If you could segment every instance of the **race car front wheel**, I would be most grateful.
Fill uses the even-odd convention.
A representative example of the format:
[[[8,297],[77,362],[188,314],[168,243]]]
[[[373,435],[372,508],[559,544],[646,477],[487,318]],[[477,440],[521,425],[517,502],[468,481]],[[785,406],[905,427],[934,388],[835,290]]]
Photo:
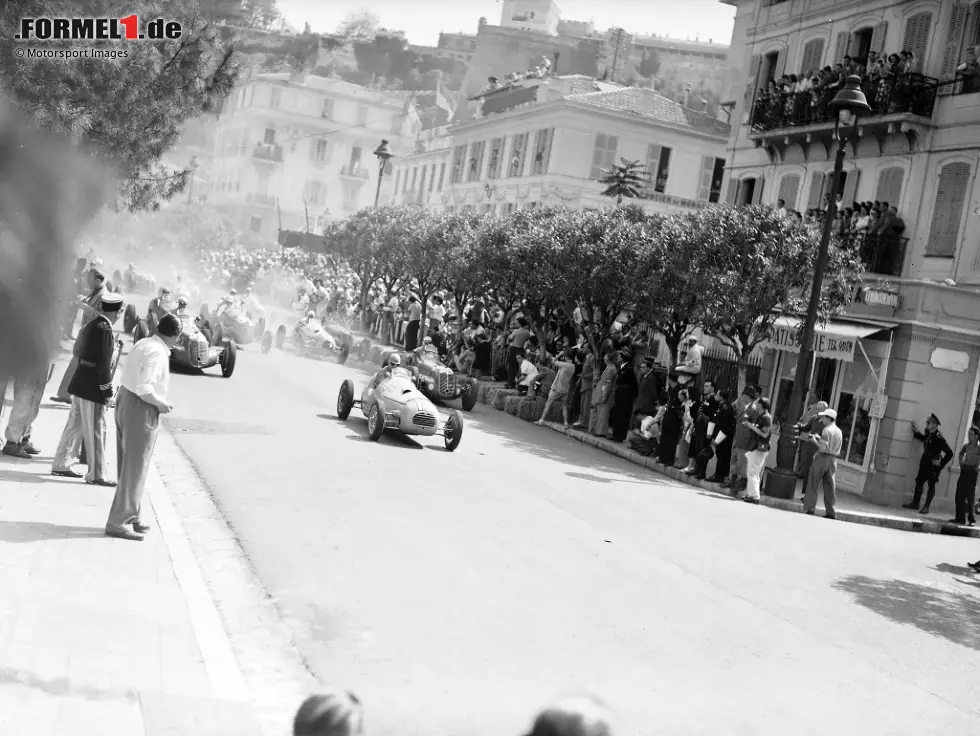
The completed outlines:
[[[477,400],[478,386],[476,382],[469,380],[464,384],[461,396],[462,407],[466,412],[470,412],[475,407]]]
[[[443,431],[445,447],[448,452],[452,452],[459,446],[463,431],[463,419],[462,415],[458,410],[454,410],[447,419]]]
[[[345,379],[339,391],[337,403],[337,412],[338,416],[342,421],[347,419],[353,406],[354,396],[354,387],[353,382],[349,379]]]
[[[385,421],[378,404],[374,403],[370,409],[368,417],[368,424],[369,438],[373,441],[378,441],[383,434]]]
[[[349,356],[350,350],[349,346],[345,342],[340,348],[338,356],[338,363],[342,365],[345,364]]]

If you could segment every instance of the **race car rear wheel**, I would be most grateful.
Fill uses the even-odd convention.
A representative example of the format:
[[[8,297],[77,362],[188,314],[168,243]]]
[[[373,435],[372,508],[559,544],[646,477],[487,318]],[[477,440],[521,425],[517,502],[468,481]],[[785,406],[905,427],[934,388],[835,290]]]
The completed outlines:
[[[445,447],[448,452],[452,452],[459,446],[463,431],[463,416],[458,410],[454,410],[448,417],[444,426],[443,432]]]
[[[286,338],[287,332],[285,325],[280,325],[276,332],[274,344],[277,349],[282,349]]]
[[[341,386],[338,396],[337,403],[337,415],[342,420],[347,420],[353,406],[354,398],[354,387],[353,382],[349,379],[345,379]]]
[[[338,363],[342,365],[345,364],[349,356],[350,349],[349,345],[345,343],[340,348],[338,355]]]
[[[368,426],[369,438],[373,441],[378,441],[383,434],[385,421],[379,406],[376,402],[370,409],[368,417]]]
[[[139,321],[138,313],[134,304],[130,303],[125,308],[123,319],[123,326],[124,332],[128,334],[132,333]]]
[[[477,402],[477,394],[478,386],[473,380],[467,380],[462,387],[461,398],[462,407],[466,412],[470,412],[475,406]]]
[[[223,378],[230,378],[234,372],[237,356],[237,346],[233,343],[228,343],[225,347],[220,356],[219,361],[221,368]]]
[[[149,329],[145,321],[146,320],[139,320],[133,330],[133,343],[135,344],[149,335]]]
[[[156,333],[159,321],[159,318],[155,312],[151,311],[147,316],[146,325],[149,331],[148,334],[154,334]]]
[[[267,353],[271,350],[273,342],[273,337],[272,333],[267,331],[264,334],[261,339],[261,348],[263,353]]]

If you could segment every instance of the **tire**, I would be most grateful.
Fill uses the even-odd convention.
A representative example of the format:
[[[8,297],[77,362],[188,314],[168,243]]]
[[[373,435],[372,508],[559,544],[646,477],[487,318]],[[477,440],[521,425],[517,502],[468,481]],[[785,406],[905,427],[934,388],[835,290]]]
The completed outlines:
[[[462,436],[464,423],[462,414],[458,410],[454,410],[447,419],[443,431],[446,451],[452,452],[459,446]]]
[[[273,343],[273,336],[271,332],[265,332],[261,339],[261,348],[263,353],[269,353],[272,347]]]
[[[126,306],[123,317],[123,329],[126,334],[131,334],[139,322],[138,314],[134,304],[131,303]]]
[[[384,431],[384,416],[378,403],[374,403],[369,411],[368,420],[369,438],[373,441],[379,441]]]
[[[344,420],[348,418],[353,406],[354,398],[354,383],[349,379],[345,379],[338,393],[337,406],[337,414],[339,419]]]
[[[233,343],[228,343],[221,354],[220,361],[221,370],[223,378],[230,378],[234,372],[237,356],[237,346]]]
[[[341,347],[338,354],[338,364],[344,365],[349,357],[350,349],[349,345],[345,343]]]
[[[467,412],[471,412],[477,403],[477,399],[478,387],[476,383],[471,380],[468,380],[464,390],[461,395],[461,402],[463,410]]]
[[[151,312],[147,317],[146,324],[150,334],[156,334],[159,322],[159,318],[155,312]]]
[[[282,349],[286,338],[287,332],[285,325],[280,325],[275,334],[274,344],[277,349]]]
[[[133,343],[136,344],[141,340],[149,336],[149,329],[145,320],[139,320],[133,330]]]

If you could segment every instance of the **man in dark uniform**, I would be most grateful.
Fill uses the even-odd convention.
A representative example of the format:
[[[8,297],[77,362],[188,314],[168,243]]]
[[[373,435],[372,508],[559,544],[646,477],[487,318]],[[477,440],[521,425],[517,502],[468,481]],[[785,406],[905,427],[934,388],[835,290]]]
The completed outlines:
[[[92,267],[85,275],[87,286],[90,292],[88,296],[79,296],[75,307],[82,310],[81,324],[83,328],[99,315],[102,297],[107,293],[104,274],[97,268]],[[52,401],[69,404],[72,402],[68,388],[74,374],[78,367],[77,358],[73,357],[63,377],[56,395],[51,397]]]
[[[683,471],[688,475],[699,475],[699,456],[702,451],[708,448],[710,438],[713,433],[714,426],[709,433],[709,425],[713,424],[718,410],[718,402],[715,396],[715,388],[712,381],[706,380],[702,386],[702,397],[698,405],[694,431],[692,435],[688,467]]]
[[[80,331],[73,350],[79,365],[72,378],[68,389],[73,398],[71,411],[53,461],[52,474],[69,477],[81,477],[72,468],[72,451],[78,446],[77,437],[82,435],[87,457],[88,471],[85,477],[87,484],[110,486],[117,485],[106,478],[108,471],[105,448],[107,430],[106,413],[113,394],[112,376],[116,346],[112,326],[119,318],[123,300],[118,294],[107,292],[102,296],[99,314]]]
[[[928,485],[928,491],[925,503],[919,513],[928,514],[936,489],[936,483],[942,471],[952,459],[954,454],[947,442],[939,430],[940,421],[935,414],[930,414],[926,422],[925,432],[919,432],[913,421],[912,426],[913,436],[918,440],[923,442],[924,448],[915,482],[913,501],[903,506],[904,508],[918,510],[924,485]]]

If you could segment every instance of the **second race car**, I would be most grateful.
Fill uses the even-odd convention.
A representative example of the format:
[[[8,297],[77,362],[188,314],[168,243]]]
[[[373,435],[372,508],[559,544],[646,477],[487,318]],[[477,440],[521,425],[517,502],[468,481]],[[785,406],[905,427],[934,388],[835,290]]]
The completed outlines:
[[[195,320],[188,315],[179,312],[174,314],[180,320],[182,329],[177,343],[171,351],[170,360],[172,367],[203,370],[219,364],[223,378],[230,378],[236,368],[237,348],[235,343],[227,340],[219,344],[212,344],[197,325]],[[134,331],[134,343],[151,335],[153,332],[145,320],[140,320]]]
[[[285,324],[280,325],[275,334],[267,330],[262,339],[262,351],[268,353],[274,345],[279,349],[293,348],[301,354],[313,357],[324,357],[336,355],[339,363],[344,365],[350,353],[353,339],[349,332],[338,327],[339,333],[336,337],[328,331],[311,310],[305,318],[299,320],[290,331]]]

